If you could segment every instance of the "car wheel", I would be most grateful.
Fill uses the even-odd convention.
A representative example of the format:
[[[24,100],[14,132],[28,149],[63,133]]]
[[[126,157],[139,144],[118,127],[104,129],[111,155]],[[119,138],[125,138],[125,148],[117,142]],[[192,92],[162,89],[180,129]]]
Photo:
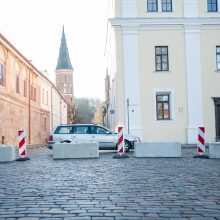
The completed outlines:
[[[129,152],[129,151],[131,148],[131,144],[128,140],[124,140],[124,144],[125,152]]]

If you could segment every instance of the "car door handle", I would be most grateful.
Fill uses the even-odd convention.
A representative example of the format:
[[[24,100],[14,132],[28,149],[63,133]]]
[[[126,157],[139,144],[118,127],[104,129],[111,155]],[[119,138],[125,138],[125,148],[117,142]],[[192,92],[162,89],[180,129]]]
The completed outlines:
[[[95,138],[95,136],[92,136],[92,138]]]

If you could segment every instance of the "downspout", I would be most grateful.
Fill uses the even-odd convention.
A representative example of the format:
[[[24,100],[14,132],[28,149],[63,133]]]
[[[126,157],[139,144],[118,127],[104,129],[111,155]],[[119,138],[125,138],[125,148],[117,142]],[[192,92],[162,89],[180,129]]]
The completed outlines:
[[[29,92],[29,99],[28,100],[29,104],[28,102],[29,109],[28,110],[29,112],[28,125],[29,141],[28,139],[29,145],[31,142],[31,91],[30,87],[31,89],[30,82],[30,78],[31,72],[29,69],[29,77],[28,82],[29,86],[28,84]]]
[[[62,109],[61,111],[62,105],[62,99],[60,99],[60,124],[62,124]]]
[[[53,128],[53,85],[51,88],[51,129],[50,130],[54,129]]]

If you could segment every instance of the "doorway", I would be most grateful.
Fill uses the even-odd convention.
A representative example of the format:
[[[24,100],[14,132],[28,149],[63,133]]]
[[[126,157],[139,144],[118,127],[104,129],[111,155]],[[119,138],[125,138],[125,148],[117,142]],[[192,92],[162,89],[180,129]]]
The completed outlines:
[[[212,98],[214,99],[215,111],[215,118],[216,134],[216,141],[219,142],[220,140],[220,98]]]

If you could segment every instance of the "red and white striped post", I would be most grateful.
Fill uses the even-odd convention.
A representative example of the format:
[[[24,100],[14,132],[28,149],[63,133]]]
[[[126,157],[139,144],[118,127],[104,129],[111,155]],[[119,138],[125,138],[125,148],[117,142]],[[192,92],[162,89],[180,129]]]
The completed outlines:
[[[19,159],[18,157],[17,161],[23,161],[28,160],[30,159],[26,157],[27,153],[26,149],[26,145],[25,141],[26,135],[25,131],[21,129],[21,130],[18,131],[18,138],[19,146],[18,144],[19,150]]]
[[[123,152],[125,152],[124,139],[123,128],[124,127],[120,126],[118,128],[118,140],[117,144],[118,148],[118,153],[114,155],[113,154],[113,158],[120,158],[118,159],[124,158],[128,158],[130,157]]]
[[[124,138],[123,131],[123,127],[118,127],[118,152],[121,156],[124,152]]]
[[[198,127],[198,140],[197,151],[200,155],[204,155],[205,153],[205,127]]]

